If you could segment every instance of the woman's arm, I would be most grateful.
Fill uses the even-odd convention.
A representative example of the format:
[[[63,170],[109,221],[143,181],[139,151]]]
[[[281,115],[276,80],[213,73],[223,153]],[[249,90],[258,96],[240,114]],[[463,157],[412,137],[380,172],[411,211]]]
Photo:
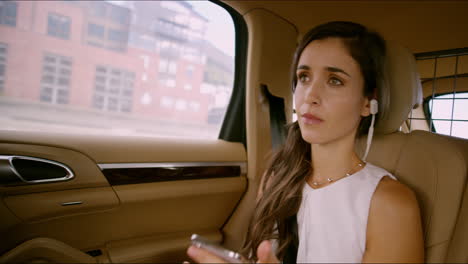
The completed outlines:
[[[372,199],[369,214],[367,227],[366,250],[363,257],[363,263],[382,263],[386,262],[399,263],[420,263],[424,262],[424,244],[420,212],[419,206],[413,191],[403,184],[388,177],[384,177],[377,187]]]

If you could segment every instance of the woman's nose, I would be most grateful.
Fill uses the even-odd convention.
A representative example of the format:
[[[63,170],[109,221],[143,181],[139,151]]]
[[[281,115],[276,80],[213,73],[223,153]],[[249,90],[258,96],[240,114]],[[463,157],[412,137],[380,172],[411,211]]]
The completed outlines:
[[[310,104],[320,104],[322,91],[322,85],[317,81],[312,81],[314,82],[310,82],[310,83],[306,89],[305,96],[305,102],[309,103]]]

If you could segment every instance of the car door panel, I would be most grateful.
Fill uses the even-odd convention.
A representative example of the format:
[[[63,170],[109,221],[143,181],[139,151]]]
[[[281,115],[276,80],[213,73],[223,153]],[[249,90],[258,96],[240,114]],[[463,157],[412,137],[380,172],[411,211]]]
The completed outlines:
[[[83,213],[90,213],[114,208],[118,206],[119,202],[115,193],[111,187],[101,187],[99,188],[89,188],[49,192],[45,192],[17,195],[11,195],[4,197],[4,201],[7,207],[19,218],[24,221],[36,222],[37,221],[44,221],[56,217],[63,217]]]
[[[83,188],[103,187],[110,186],[103,175],[99,168],[94,161],[87,156],[77,151],[64,147],[54,147],[35,144],[13,143],[6,142],[8,143],[0,142],[0,155],[24,156],[49,160],[59,162],[70,167],[75,175],[75,178],[69,181],[57,182],[42,184],[25,184],[12,186],[4,185],[0,185],[0,192],[9,195],[47,191],[55,191],[59,190]]]
[[[0,250],[2,254],[34,238],[53,239],[83,252],[100,250],[97,259],[119,262],[140,262],[171,261],[186,258],[185,251],[192,233],[202,233],[216,241],[222,242],[221,229],[237,205],[247,187],[245,150],[242,145],[220,141],[182,141],[148,138],[144,139],[119,137],[111,139],[100,136],[72,136],[35,133],[19,133],[2,131],[0,135],[0,155],[17,155],[45,159],[62,163],[74,171],[74,178],[68,181],[38,184],[4,184],[0,186],[1,203]],[[117,173],[119,181],[111,180]],[[114,167],[114,175],[107,175]]]

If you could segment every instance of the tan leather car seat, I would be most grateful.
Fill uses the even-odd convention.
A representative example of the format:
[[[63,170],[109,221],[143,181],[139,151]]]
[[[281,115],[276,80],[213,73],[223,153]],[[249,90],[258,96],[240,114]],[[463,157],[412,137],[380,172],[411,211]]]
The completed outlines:
[[[368,161],[384,168],[393,174],[402,182],[414,190],[417,196],[421,210],[425,241],[425,251],[426,262],[445,262],[455,227],[463,196],[467,174],[466,162],[457,145],[446,137],[425,131],[414,131],[408,134],[399,132],[400,125],[407,119],[409,113],[413,107],[421,102],[422,91],[415,60],[413,54],[405,48],[393,42],[388,42],[386,72],[388,81],[384,86],[387,93],[387,102],[381,99],[379,103],[379,111],[381,115],[376,127],[376,131],[369,155]],[[358,139],[357,151],[362,154],[365,147],[365,137]],[[383,112],[386,104],[390,111]]]
[[[448,252],[446,260],[447,263],[468,263],[468,197],[468,183],[466,183],[464,193],[463,200],[456,225],[455,230],[450,243]],[[464,154],[465,159],[465,163],[468,164],[468,140],[466,139],[451,137],[446,137],[459,147],[461,147]],[[467,171],[467,180],[468,178],[468,169]]]

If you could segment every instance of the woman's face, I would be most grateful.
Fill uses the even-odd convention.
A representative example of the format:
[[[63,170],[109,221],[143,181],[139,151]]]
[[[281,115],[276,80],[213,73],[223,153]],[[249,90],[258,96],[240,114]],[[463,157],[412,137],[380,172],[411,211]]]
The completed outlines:
[[[358,64],[351,56],[342,40],[338,38],[328,38],[321,40],[314,40],[302,51],[296,71],[297,82],[294,96],[299,125],[303,139],[312,144],[327,144],[345,138],[354,138],[362,116],[369,116],[369,100],[363,96],[364,80]]]

